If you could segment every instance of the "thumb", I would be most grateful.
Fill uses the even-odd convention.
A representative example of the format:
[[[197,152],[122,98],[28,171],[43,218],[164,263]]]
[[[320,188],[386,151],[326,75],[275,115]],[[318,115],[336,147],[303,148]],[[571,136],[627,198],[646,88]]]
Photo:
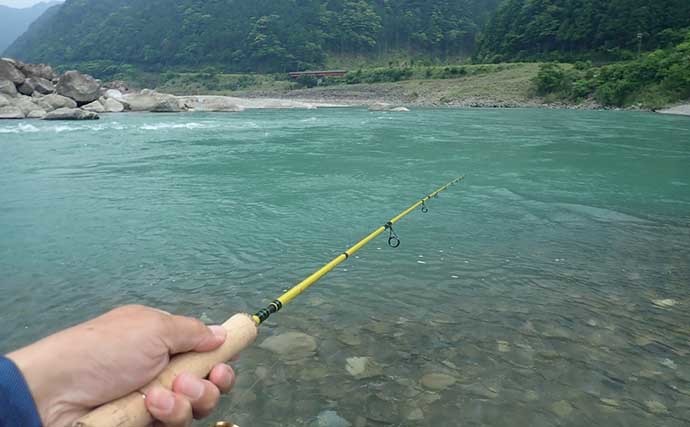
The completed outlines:
[[[175,354],[193,351],[200,352],[205,352],[214,350],[219,347],[224,343],[226,336],[226,330],[221,326],[207,326],[197,319],[182,316],[168,315],[164,322],[163,332],[161,338],[167,346],[170,354]]]

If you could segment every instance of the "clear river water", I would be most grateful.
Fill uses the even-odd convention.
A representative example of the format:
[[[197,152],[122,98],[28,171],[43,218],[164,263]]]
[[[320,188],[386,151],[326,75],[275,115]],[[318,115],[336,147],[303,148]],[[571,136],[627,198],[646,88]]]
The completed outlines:
[[[232,114],[112,114],[97,122],[67,123],[32,121],[0,122],[0,351],[5,352],[123,303],[141,303],[219,323],[233,313],[258,309],[422,196],[461,174],[467,179],[429,203],[429,213],[415,212],[395,227],[403,245],[392,250],[381,236],[265,324],[257,343],[235,363],[239,382],[210,421],[229,419],[242,426],[681,426],[690,425],[690,119],[641,113],[540,110],[422,109],[406,113],[369,112],[363,109],[321,109],[317,110],[255,110]],[[277,353],[262,342],[292,332],[300,333],[292,351]]]

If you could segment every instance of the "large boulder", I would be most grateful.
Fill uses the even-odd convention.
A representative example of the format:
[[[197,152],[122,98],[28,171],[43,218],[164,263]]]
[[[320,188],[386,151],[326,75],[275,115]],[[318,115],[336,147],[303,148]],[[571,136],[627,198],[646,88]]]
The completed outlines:
[[[77,108],[77,103],[73,100],[64,96],[56,94],[50,94],[45,96],[38,99],[37,104],[43,109],[50,112],[51,111],[62,108]]]
[[[85,105],[81,107],[83,109],[87,111],[89,111],[97,113],[102,113],[106,112],[106,111],[102,103],[98,100],[97,100],[93,102]]]
[[[11,97],[13,97],[17,95],[17,90],[15,85],[12,81],[8,80],[0,80],[0,94],[7,95]]]
[[[55,87],[52,82],[44,78],[38,77],[28,77],[25,81],[19,88],[20,92],[26,95],[30,95],[35,92],[46,95],[55,92]]]
[[[0,107],[4,107],[10,105],[11,105],[10,100],[4,95],[0,94]]]
[[[36,109],[38,110],[33,110],[28,114],[26,116],[27,119],[41,119],[45,117],[47,113],[45,110],[41,109]]]
[[[25,118],[25,116],[21,109],[12,105],[0,107],[0,119],[21,119]]]
[[[93,112],[87,111],[77,108],[61,108],[50,112],[45,115],[44,120],[99,120],[99,115]]]
[[[100,100],[104,107],[106,112],[115,113],[123,112],[125,108],[124,109],[124,105],[115,99],[111,98],[101,98]]]
[[[32,78],[31,77],[44,79],[50,81],[55,80],[58,76],[54,71],[51,66],[44,64],[19,64],[18,67],[25,75],[28,78]]]
[[[123,104],[124,104],[125,108],[131,111],[176,112],[181,112],[180,104],[175,96],[167,94],[158,93],[150,90],[145,89],[137,94],[129,94],[123,95],[121,100],[117,100]]]
[[[22,110],[25,116],[30,114],[32,111],[41,110],[46,110],[34,102],[34,98],[27,96],[22,95],[18,95],[17,97],[12,100],[12,104]]]
[[[120,90],[116,89],[107,89],[104,93],[104,97],[107,98],[114,99],[119,101],[123,99],[123,94]]]
[[[80,105],[88,104],[98,99],[100,95],[100,85],[98,81],[89,75],[82,74],[77,71],[66,71],[60,78],[56,88],[58,94],[68,97],[74,100]]]
[[[16,66],[16,62],[3,57],[0,61],[0,80],[8,80],[16,85],[20,85],[25,81],[25,76]]]

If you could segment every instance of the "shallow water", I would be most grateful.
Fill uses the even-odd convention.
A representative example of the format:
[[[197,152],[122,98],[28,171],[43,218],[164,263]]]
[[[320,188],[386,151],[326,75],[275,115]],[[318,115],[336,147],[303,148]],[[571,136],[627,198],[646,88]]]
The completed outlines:
[[[259,339],[294,331],[314,336],[318,349],[295,359],[254,346],[238,361],[239,382],[213,419],[231,419],[243,426],[371,425],[438,426],[681,426],[690,424],[690,125],[689,119],[640,113],[525,110],[420,110],[398,115],[349,108],[302,111],[249,111],[237,114],[113,115],[93,123],[0,122],[0,350],[4,352],[122,303],[143,303],[217,322],[238,311],[254,311],[405,207],[459,174],[468,178],[429,204],[430,213],[414,213],[396,227],[403,245],[394,251],[381,237],[266,324]],[[345,369],[348,357],[369,357],[372,377],[357,379]],[[431,372],[453,378],[444,390],[432,390],[420,380]]]

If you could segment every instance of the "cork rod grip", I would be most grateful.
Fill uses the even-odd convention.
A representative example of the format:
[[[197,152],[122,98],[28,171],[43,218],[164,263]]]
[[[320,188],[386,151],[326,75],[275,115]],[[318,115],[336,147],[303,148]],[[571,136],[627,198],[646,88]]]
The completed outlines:
[[[173,358],[167,368],[154,380],[139,391],[97,408],[75,422],[72,427],[148,427],[154,421],[145,406],[144,397],[148,390],[157,385],[170,389],[175,378],[181,373],[186,372],[202,377],[207,376],[215,365],[229,360],[254,342],[258,332],[258,328],[250,316],[245,314],[237,314],[222,325],[227,331],[227,337],[225,343],[219,348],[214,351],[206,353],[189,353],[180,355]]]

